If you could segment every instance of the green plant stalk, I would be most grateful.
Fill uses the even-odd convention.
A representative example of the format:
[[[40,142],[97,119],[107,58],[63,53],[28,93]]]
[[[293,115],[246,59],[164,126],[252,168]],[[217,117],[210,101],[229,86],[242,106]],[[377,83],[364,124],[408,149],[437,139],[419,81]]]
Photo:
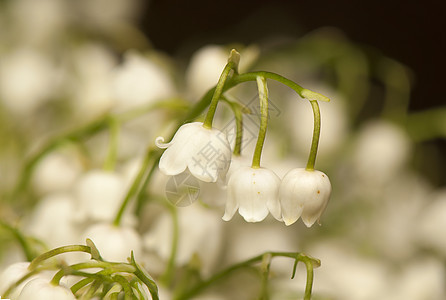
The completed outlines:
[[[190,299],[194,296],[198,294],[213,284],[226,277],[235,271],[241,269],[252,266],[254,264],[262,261],[265,255],[269,254],[273,257],[288,257],[305,263],[307,268],[310,264],[312,268],[320,266],[320,260],[310,257],[298,252],[266,252],[262,254],[237,264],[235,264],[227,268],[212,276],[208,279],[198,284],[187,291],[181,294],[174,298],[176,300],[183,300]],[[311,296],[312,282],[312,278],[311,281],[306,283],[305,294]],[[309,274],[308,269],[307,270],[307,274]],[[311,275],[313,272],[311,269]]]
[[[235,72],[231,78],[227,79],[223,87],[222,93],[232,88],[241,83],[252,81],[256,81],[257,76],[259,76],[278,81],[286,85],[291,88],[304,98],[316,98],[322,101],[329,101],[329,98],[304,88],[290,80],[276,73],[259,71],[261,72],[253,72],[241,74]],[[176,131],[185,123],[192,121],[197,117],[209,106],[214,94],[215,94],[216,86],[207,91],[205,95],[201,98],[199,102],[193,106],[182,120],[177,124],[176,129],[168,140],[171,140]],[[158,151],[155,155],[154,162],[148,175],[144,183],[142,190],[145,188],[153,175],[163,151]],[[143,206],[144,198],[139,195],[136,207],[137,211]],[[310,97],[315,95],[317,97]]]
[[[268,282],[272,255],[269,253],[264,254],[262,261],[261,272],[262,281],[261,284],[261,290],[259,299],[262,300],[269,300],[268,287]]]
[[[268,89],[266,83],[266,78],[258,76],[257,78],[258,92],[259,93],[260,109],[261,116],[258,137],[254,153],[252,163],[252,168],[256,169],[260,168],[261,156],[266,135],[267,128],[268,122]]]
[[[212,125],[216,110],[218,102],[223,92],[225,83],[229,75],[230,71],[234,69],[235,67],[234,63],[230,61],[229,61],[224,68],[222,73],[217,84],[213,95],[210,104],[206,117],[203,123],[203,127],[210,129],[212,128]]]
[[[104,170],[107,171],[113,171],[115,168],[117,157],[118,147],[119,137],[120,127],[120,123],[117,119],[111,118],[109,122],[110,135],[109,140],[109,147],[106,159],[104,165]]]
[[[27,260],[27,261],[31,261],[35,258],[35,254],[34,252],[27,241],[27,238],[17,229],[2,221],[0,221],[0,226],[11,232],[12,235],[16,238],[22,249],[24,253]]]
[[[138,278],[140,280],[147,286],[152,297],[152,300],[159,300],[158,289],[157,285],[156,284],[150,276],[146,273],[144,269],[139,266],[135,261],[133,252],[132,250],[130,262],[137,269],[134,273]]]
[[[115,275],[111,278],[121,285],[124,291],[124,299],[127,300],[132,300],[134,295],[131,287],[129,282],[121,275]]]
[[[304,296],[304,300],[311,300],[312,289],[314,276],[313,267],[313,265],[307,256],[301,260],[305,263],[305,264],[307,272],[307,276],[306,285]]]
[[[91,254],[91,250],[90,247],[82,245],[67,245],[69,246],[64,246],[53,249],[40,255],[33,260],[28,267],[28,271],[33,271],[39,264],[48,259],[55,256],[63,253],[74,252],[84,252],[90,254]]]
[[[236,135],[234,148],[233,153],[234,155],[239,156],[241,155],[241,148],[243,136],[243,111],[242,113],[243,108],[237,102],[231,101],[225,97],[223,95],[222,99],[224,102],[228,104],[232,111],[234,115],[236,124]]]
[[[329,102],[330,99],[320,94],[304,88],[292,81],[278,74],[271,72],[261,71],[256,72],[252,72],[241,74],[234,74],[227,82],[224,90],[228,90],[233,87],[241,83],[249,81],[256,81],[256,77],[262,77],[267,79],[271,79],[279,82],[289,87],[295,91],[298,95],[305,99],[310,100],[315,100]]]
[[[102,268],[104,269],[101,274],[109,274],[118,272],[133,273],[136,269],[135,267],[129,264],[123,263],[113,263],[101,261],[88,261],[90,262],[85,262],[63,267],[52,277],[51,284],[58,285],[63,276],[70,275],[74,272],[85,269],[98,268]]]
[[[175,270],[175,263],[177,254],[179,237],[179,226],[177,210],[173,205],[170,205],[170,210],[172,218],[173,225],[172,240],[171,252],[165,273],[162,276],[160,280],[163,283],[167,286],[171,285],[173,278],[173,277]]]
[[[310,171],[314,170],[315,163],[318,149],[320,134],[321,124],[321,120],[319,106],[317,101],[314,100],[310,101],[310,102],[312,106],[314,118],[314,125],[312,141],[308,161],[306,166],[306,170]]]
[[[74,284],[70,289],[73,294],[74,294],[81,289],[94,281],[95,279],[91,277],[89,277],[81,280]]]
[[[137,194],[142,182],[143,182],[144,176],[148,169],[150,165],[154,151],[152,148],[149,148],[146,153],[143,163],[136,177],[128,191],[117,213],[113,222],[114,226],[119,226],[125,209],[132,198]]]

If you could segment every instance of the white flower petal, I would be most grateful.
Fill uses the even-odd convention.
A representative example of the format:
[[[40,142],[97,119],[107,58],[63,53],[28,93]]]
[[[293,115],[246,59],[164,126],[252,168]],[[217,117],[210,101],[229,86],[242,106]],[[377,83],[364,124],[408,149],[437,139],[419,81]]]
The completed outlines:
[[[167,175],[176,175],[184,172],[187,167],[193,176],[201,180],[207,182],[215,182],[220,178],[224,177],[229,167],[231,156],[231,149],[225,134],[216,129],[207,129],[199,122],[185,124],[180,127],[171,142],[165,144],[161,143],[162,138],[156,138],[156,144],[161,148],[167,148],[160,160],[159,167],[162,172]]]
[[[280,180],[275,173],[267,169],[254,169],[250,167],[241,167],[230,177],[228,184],[228,199],[230,199],[228,211],[232,209],[234,199],[239,207],[239,212],[247,222],[260,222],[268,215],[269,207],[273,208],[274,214],[277,215],[278,209],[273,203],[277,201],[278,191]],[[266,204],[270,201],[270,205]]]
[[[303,168],[300,168],[292,170],[286,174],[282,181],[279,193],[282,210],[282,215],[286,225],[289,225],[293,223],[301,216],[304,223],[307,227],[311,227],[315,221],[319,219],[327,204],[331,193],[331,185],[327,175],[317,170],[309,171]]]
[[[187,167],[189,159],[196,150],[196,146],[194,137],[200,129],[198,127],[202,127],[201,123],[189,123],[180,127],[174,136],[172,140],[168,145],[168,147],[163,154],[161,158],[159,163],[159,167],[162,172],[167,175],[176,175],[184,172]]]

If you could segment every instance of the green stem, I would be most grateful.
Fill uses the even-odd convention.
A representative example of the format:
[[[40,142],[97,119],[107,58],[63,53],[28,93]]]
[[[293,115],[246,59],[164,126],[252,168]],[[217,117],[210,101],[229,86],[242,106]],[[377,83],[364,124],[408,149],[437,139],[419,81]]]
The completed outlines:
[[[132,300],[134,295],[131,287],[129,282],[121,275],[114,275],[113,277],[113,281],[114,280],[121,285],[124,291],[125,296],[124,297],[125,300]]]
[[[137,270],[133,273],[148,287],[150,293],[153,300],[159,300],[158,289],[157,285],[147,272],[136,263],[133,252],[131,254],[131,263],[136,269]]]
[[[73,294],[74,294],[82,288],[89,284],[95,280],[94,278],[88,277],[90,278],[85,278],[79,281],[73,285],[70,289]]]
[[[252,72],[241,74],[236,74],[229,79],[226,85],[226,90],[231,88],[241,83],[249,81],[256,81],[258,77],[262,77],[267,79],[271,79],[279,82],[289,87],[302,97],[308,100],[316,100],[328,102],[330,99],[320,94],[304,88],[294,82],[293,81],[275,73],[262,71]]]
[[[317,101],[314,100],[310,101],[310,102],[312,106],[314,117],[314,127],[312,141],[310,152],[306,168],[309,171],[314,170],[315,163],[317,154],[320,135],[321,120],[319,106]]]
[[[223,91],[225,83],[228,77],[230,72],[235,66],[233,62],[229,61],[224,68],[222,73],[216,86],[215,91],[212,97],[210,105],[205,120],[203,124],[204,127],[209,129],[212,128],[213,119],[215,114],[218,102],[219,101]]]
[[[28,270],[33,271],[39,264],[48,259],[55,256],[63,253],[72,252],[84,252],[90,254],[91,254],[91,250],[90,247],[82,245],[67,245],[69,246],[64,246],[56,248],[42,254],[34,259],[28,267]]]
[[[35,254],[28,242],[27,239],[17,228],[13,227],[6,223],[2,221],[0,221],[0,226],[5,228],[6,229],[11,232],[11,234],[15,237],[22,248],[23,251],[27,260],[27,261],[31,261],[35,258]]]
[[[111,118],[109,122],[110,134],[110,139],[108,152],[104,165],[104,170],[108,171],[112,171],[114,170],[117,158],[118,143],[119,139],[120,124],[118,120],[113,118]]]
[[[155,150],[151,148],[149,148],[146,154],[142,165],[137,175],[125,197],[119,209],[113,222],[114,226],[119,226],[120,223],[125,209],[130,201],[137,193],[139,189],[144,178],[145,173],[146,173],[152,159],[153,154]]]
[[[241,150],[243,135],[243,110],[244,108],[238,103],[230,100],[225,97],[222,97],[222,100],[227,103],[233,112],[235,118],[236,126],[236,135],[234,148],[233,153],[234,155],[239,156],[241,155]]]
[[[260,164],[261,156],[266,135],[267,128],[268,122],[268,91],[265,78],[258,76],[257,79],[258,90],[259,96],[261,117],[258,137],[253,157],[252,168],[260,168]]]
[[[301,260],[305,263],[305,264],[307,271],[307,278],[304,296],[304,300],[311,300],[312,289],[313,283],[314,274],[313,269],[313,265],[309,258],[307,257],[306,257]]]
[[[14,189],[12,193],[12,199],[16,199],[21,192],[25,191],[30,179],[32,173],[37,164],[42,158],[55,149],[65,144],[69,141],[76,141],[82,137],[89,136],[101,130],[106,127],[108,120],[109,116],[105,116],[88,124],[80,128],[74,130],[66,134],[54,138],[45,144],[38,152],[25,162],[25,164],[20,174],[19,180]]]
[[[265,252],[265,253],[252,258],[240,263],[231,266],[210,277],[210,278],[206,280],[201,282],[187,291],[181,294],[174,298],[176,300],[183,300],[190,299],[194,296],[198,294],[213,284],[226,277],[235,271],[241,269],[248,267],[263,260],[265,255],[269,254],[273,257],[287,257],[292,258],[299,261],[303,261],[306,265],[307,269],[307,274],[312,274],[313,274],[312,268],[310,273],[308,273],[308,266],[307,261],[312,267],[316,267],[320,266],[320,261],[317,259],[308,256],[302,253],[296,252]],[[311,295],[311,286],[309,289],[309,282],[307,281],[305,293]],[[310,280],[311,284],[312,284],[312,279]]]
[[[170,204],[170,209],[172,217],[173,226],[172,239],[171,252],[165,273],[162,275],[161,280],[166,286],[168,286],[172,283],[173,277],[175,270],[175,263],[177,254],[179,237],[179,226],[177,210],[175,206],[171,205]]]
[[[132,273],[136,270],[135,267],[129,264],[121,263],[114,263],[99,261],[88,261],[90,262],[85,262],[63,267],[52,277],[51,284],[58,285],[61,279],[66,275],[70,275],[74,272],[85,269],[98,268],[103,268],[104,270],[101,275],[114,273],[119,272]]]
[[[266,253],[263,257],[262,262],[262,275],[261,273],[262,278],[261,287],[260,300],[267,300],[269,299],[268,288],[268,283],[270,268],[271,264],[272,256],[270,253]]]

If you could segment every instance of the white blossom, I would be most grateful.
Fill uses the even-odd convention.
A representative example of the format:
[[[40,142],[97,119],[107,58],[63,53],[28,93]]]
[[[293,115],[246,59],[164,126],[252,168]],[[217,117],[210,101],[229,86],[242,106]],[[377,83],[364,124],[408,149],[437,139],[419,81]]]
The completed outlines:
[[[282,210],[282,217],[286,225],[290,225],[297,221],[300,216],[307,227],[311,227],[317,219],[318,221],[325,208],[331,195],[331,184],[327,175],[322,172],[315,170],[307,170],[303,168],[299,168],[289,171],[284,177],[280,186],[280,202]]]
[[[218,178],[224,178],[227,172],[231,158],[231,149],[228,141],[225,135],[220,131],[214,128],[210,129],[205,128],[202,123],[198,122],[188,123],[180,127],[174,136],[171,142],[164,144],[164,140],[161,136],[156,139],[156,145],[160,148],[167,148],[160,159],[159,167],[162,172],[167,175],[177,175],[183,172],[188,168],[192,175],[205,182],[216,182]]]
[[[238,209],[241,216],[248,222],[259,222],[266,218],[269,212],[277,219],[281,221],[281,212],[278,197],[278,192],[280,183],[280,179],[273,171],[264,168],[240,167],[231,176],[228,183],[228,197],[224,216],[222,220],[229,221]]]

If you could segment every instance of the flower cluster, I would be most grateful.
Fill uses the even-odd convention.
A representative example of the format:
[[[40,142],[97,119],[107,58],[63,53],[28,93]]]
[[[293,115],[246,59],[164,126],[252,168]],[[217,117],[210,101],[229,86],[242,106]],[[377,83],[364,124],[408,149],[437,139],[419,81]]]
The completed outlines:
[[[328,204],[331,192],[331,184],[326,174],[313,169],[320,132],[320,115],[317,100],[328,101],[328,98],[307,89],[301,89],[300,95],[310,101],[314,109],[315,125],[313,141],[307,168],[303,169],[295,169],[288,172],[282,180],[271,170],[260,167],[260,158],[266,133],[268,118],[268,90],[266,84],[266,78],[258,75],[256,79],[258,87],[261,113],[259,134],[252,165],[233,168],[227,183],[227,201],[223,220],[227,221],[231,220],[237,210],[247,222],[259,222],[265,219],[269,212],[276,219],[290,225],[294,223],[301,217],[305,225],[310,228],[318,220]],[[239,60],[238,53],[233,50],[226,66],[214,92],[209,111],[205,123],[197,122],[184,124],[179,128],[170,142],[165,144],[163,137],[158,137],[155,142],[159,148],[167,149],[160,158],[159,167],[164,174],[172,176],[185,172],[186,168],[193,176],[205,182],[214,182],[225,177],[230,165],[231,155],[231,147],[225,134],[221,131],[212,127],[213,116],[217,103],[221,96],[223,87],[231,69],[236,70]]]

